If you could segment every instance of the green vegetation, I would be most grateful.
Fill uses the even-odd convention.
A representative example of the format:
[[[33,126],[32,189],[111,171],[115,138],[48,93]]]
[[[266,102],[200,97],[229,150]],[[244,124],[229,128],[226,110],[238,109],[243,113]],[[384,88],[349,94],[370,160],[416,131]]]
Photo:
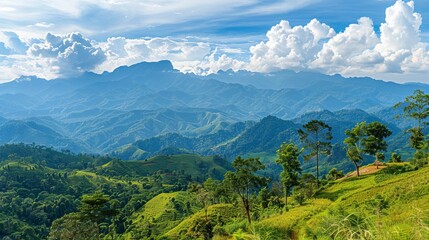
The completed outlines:
[[[285,208],[288,212],[288,206],[287,199],[289,194],[291,190],[298,182],[299,178],[299,174],[301,171],[300,162],[297,160],[302,151],[298,150],[298,146],[291,142],[289,144],[283,143],[278,151],[277,150],[278,159],[276,159],[276,163],[281,165],[283,169],[281,175],[280,180],[283,186],[284,195],[285,199]]]
[[[332,141],[332,127],[331,127],[322,121],[317,120],[313,120],[303,125],[304,130],[300,129],[298,131],[301,140],[304,144],[304,148],[310,150],[304,157],[305,160],[309,160],[315,157],[316,163],[316,180],[319,181],[319,155],[330,155],[332,150],[331,139]]]
[[[359,176],[359,169],[363,163],[363,154],[366,154],[374,156],[381,151],[385,151],[387,148],[387,144],[385,138],[391,135],[391,131],[384,125],[378,122],[374,122],[367,124],[366,122],[362,122],[357,124],[354,128],[350,130],[346,130],[345,135],[346,133],[347,137],[344,141],[347,146],[347,156],[354,164],[356,168],[357,176]],[[378,158],[375,160],[378,162]]]
[[[139,239],[366,239],[382,240],[393,239],[429,239],[429,186],[428,177],[429,141],[424,138],[420,142],[413,159],[403,162],[400,155],[393,151],[387,164],[384,153],[388,148],[387,138],[392,134],[389,128],[380,122],[359,122],[354,128],[345,130],[344,145],[330,145],[331,127],[315,120],[309,121],[299,133],[304,144],[304,150],[292,141],[280,145],[276,157],[261,152],[262,159],[255,157],[236,157],[232,164],[218,156],[201,156],[182,152],[176,148],[167,148],[163,155],[140,161],[124,161],[104,156],[76,155],[66,151],[59,152],[42,146],[18,144],[0,146],[0,236],[4,239],[59,239],[109,239],[116,240]],[[326,176],[318,179],[319,154],[328,154],[332,152],[330,158],[336,158],[335,167],[325,172]],[[316,161],[312,163],[316,170],[316,176],[302,170],[305,163],[299,156],[304,152],[308,153],[304,158],[316,157]],[[356,172],[344,173],[345,169],[338,167],[346,156],[356,166]],[[254,133],[262,133],[264,140],[269,138],[261,129],[256,128]],[[365,160],[376,157],[374,164],[365,165]],[[272,166],[281,170],[265,169]],[[265,121],[278,122],[272,118]]]

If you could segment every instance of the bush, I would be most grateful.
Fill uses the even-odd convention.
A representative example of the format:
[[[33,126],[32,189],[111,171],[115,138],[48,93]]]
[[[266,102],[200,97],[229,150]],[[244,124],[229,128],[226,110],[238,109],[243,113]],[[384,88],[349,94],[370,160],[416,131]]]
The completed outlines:
[[[392,165],[388,167],[381,170],[380,171],[381,174],[398,174],[415,170],[412,166],[407,164],[408,165]]]

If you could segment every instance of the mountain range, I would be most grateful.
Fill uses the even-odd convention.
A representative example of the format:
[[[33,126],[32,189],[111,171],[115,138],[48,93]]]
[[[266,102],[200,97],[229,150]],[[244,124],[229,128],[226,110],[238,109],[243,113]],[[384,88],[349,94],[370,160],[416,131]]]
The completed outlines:
[[[379,120],[390,124],[394,130],[405,127],[385,113],[396,112],[390,108],[417,89],[429,92],[429,86],[420,84],[400,84],[365,78],[345,78],[339,75],[332,76],[309,72],[280,71],[268,74],[243,71],[236,72],[230,71],[204,76],[182,73],[174,69],[169,61],[147,62],[117,68],[112,72],[97,74],[88,72],[76,77],[47,80],[31,76],[22,77],[0,85],[0,143],[24,142],[41,144],[61,149],[69,149],[75,152],[109,153],[113,151],[130,158],[151,156],[167,147],[171,151],[189,151],[207,154],[212,153],[227,155],[241,154],[249,150],[271,149],[280,143],[296,137],[293,132],[309,119],[320,118],[332,124],[339,139],[345,126],[349,127],[359,119],[356,115],[361,115],[363,120]],[[261,144],[251,144],[258,140]]]

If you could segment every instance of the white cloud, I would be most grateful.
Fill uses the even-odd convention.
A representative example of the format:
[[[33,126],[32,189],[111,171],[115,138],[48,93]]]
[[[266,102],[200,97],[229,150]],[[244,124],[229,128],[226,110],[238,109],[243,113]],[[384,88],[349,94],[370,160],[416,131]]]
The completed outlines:
[[[16,32],[25,37],[43,37],[46,33],[41,26],[50,26],[50,32],[56,33],[73,32],[80,32],[91,37],[110,34],[115,35],[120,35],[124,32],[139,31],[164,25],[176,25],[195,21],[216,19],[220,16],[224,19],[233,19],[243,16],[252,16],[256,14],[268,15],[275,13],[284,13],[304,7],[322,0],[304,0],[298,1],[284,0],[269,2],[261,0],[162,0],[84,0],[27,0],[23,1],[9,0],[3,0],[0,9],[0,29]],[[37,27],[37,23],[49,23],[43,24]],[[55,26],[48,25],[55,22]],[[194,24],[186,27],[195,27]],[[206,27],[201,25],[198,27]]]
[[[28,47],[24,42],[22,42],[18,35],[16,33],[7,31],[2,31],[4,32],[0,32],[0,43],[2,43],[3,47],[3,51],[2,51],[0,46],[0,52],[3,52],[3,54],[12,54],[16,53],[18,54],[25,53]]]
[[[117,37],[115,38],[109,38],[106,43],[99,44],[106,54],[107,60],[98,67],[98,71],[110,71],[122,65],[129,65],[144,61],[154,62],[152,61],[168,60],[172,61],[175,66],[183,66],[201,61],[209,54],[210,54],[211,48],[210,44],[202,42],[193,42],[185,40],[174,40],[167,38],[137,39],[128,39],[121,37]]]
[[[375,49],[385,58],[385,63],[383,69],[386,72],[392,72],[396,71],[401,72],[424,71],[429,72],[429,61],[428,63],[429,53],[427,50],[427,43],[422,43],[420,37],[420,27],[422,23],[422,18],[420,14],[414,12],[414,2],[412,1],[406,3],[402,0],[398,0],[394,5],[386,9],[386,22],[382,24],[380,28],[381,36],[381,43],[377,45]]]
[[[333,74],[339,73],[347,76],[380,76],[380,73],[402,73],[409,74],[417,72],[424,72],[429,73],[429,53],[427,49],[427,43],[421,42],[420,29],[422,18],[419,13],[414,12],[414,1],[406,2],[398,0],[394,5],[386,9],[386,16],[385,21],[380,28],[380,36],[377,36],[371,19],[366,17],[360,18],[357,24],[351,24],[342,32],[336,34],[326,25],[314,20],[305,26],[299,26],[291,27],[287,21],[282,21],[267,32],[267,41],[258,44],[250,48],[251,55],[250,66],[251,70],[268,72],[279,69],[308,70],[307,69],[320,71],[324,73]]]
[[[200,75],[206,75],[216,73],[222,70],[222,71],[231,70],[236,71],[246,68],[247,63],[230,57],[217,48],[203,59],[199,61],[195,61],[191,63],[187,62],[176,62],[174,65],[183,72],[194,73]]]
[[[309,63],[321,48],[324,40],[335,35],[335,31],[325,24],[320,23],[318,20],[314,19],[305,26],[296,26],[292,28],[288,21],[282,21],[278,24],[272,27],[270,31],[267,32],[268,41],[260,43],[250,48],[252,56],[250,60],[250,69],[265,72],[280,69],[286,69],[303,70],[307,68]]]
[[[384,61],[383,60],[379,53],[373,50],[380,41],[374,30],[372,20],[368,18],[360,18],[357,24],[352,24],[346,28],[344,32],[338,34],[330,39],[317,54],[316,59],[311,64],[310,68],[317,69],[329,73],[342,73],[345,71],[350,71],[350,68],[363,68],[371,67]]]
[[[93,44],[90,40],[86,39],[79,33],[72,33],[65,35],[59,35],[47,34],[44,40],[40,43],[35,43],[31,45],[28,51],[29,56],[40,61],[48,62],[50,66],[56,69],[58,74],[64,76],[75,74],[80,72],[92,70],[106,59],[104,52],[99,48],[93,45]]]
[[[50,78],[75,74],[85,71],[110,71],[122,65],[129,65],[143,61],[171,60],[175,68],[185,72],[191,72],[199,74],[208,74],[230,69],[237,70],[244,69],[265,72],[275,71],[280,69],[305,70],[316,70],[324,73],[333,74],[339,73],[348,76],[371,76],[388,79],[399,74],[416,77],[429,72],[429,59],[428,44],[422,41],[420,30],[423,21],[421,15],[415,12],[413,1],[407,2],[397,0],[395,4],[386,9],[386,17],[378,36],[371,18],[363,17],[337,34],[331,27],[314,19],[304,26],[291,26],[288,21],[282,21],[267,32],[265,41],[255,44],[247,50],[230,44],[210,42],[209,38],[188,37],[183,39],[169,37],[147,38],[137,38],[113,37],[97,42],[87,39],[77,32],[64,35],[50,33],[42,38],[24,38],[18,33],[6,31],[0,33],[0,69],[3,73],[2,80],[19,75],[36,75],[40,77]],[[99,0],[91,3],[115,13],[119,12],[135,3],[141,7],[129,10],[130,18],[135,20],[139,15],[138,11],[153,9],[148,15],[163,16],[166,21],[183,19],[190,15],[197,18],[213,8],[214,12],[228,11],[233,12],[234,8],[246,6],[249,11],[258,8],[254,4],[260,2],[255,0],[235,0],[224,9],[218,9],[213,2],[180,0],[175,3],[171,0],[161,1],[111,0]],[[71,8],[56,6],[57,13],[71,17],[85,15],[85,7],[78,6],[75,2],[80,2],[85,6],[89,6],[91,1],[81,0],[70,3]],[[48,21],[37,21],[31,26],[38,29],[58,27],[56,22],[54,26]],[[4,7],[19,9],[23,7],[22,3],[9,1]],[[173,10],[179,15],[189,10],[191,4],[195,4],[195,11],[182,16],[170,15]],[[284,1],[273,4],[283,4],[289,1]],[[44,7],[49,1],[42,1]],[[222,0],[225,6],[228,1]],[[6,11],[4,15],[10,14]]]

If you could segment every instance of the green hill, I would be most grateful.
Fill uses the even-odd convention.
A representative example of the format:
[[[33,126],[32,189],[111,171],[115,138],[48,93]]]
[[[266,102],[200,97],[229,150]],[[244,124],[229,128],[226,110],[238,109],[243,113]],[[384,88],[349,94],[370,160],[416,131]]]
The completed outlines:
[[[146,160],[136,161],[124,161],[114,160],[98,168],[97,172],[102,175],[115,176],[124,176],[137,177],[148,176],[157,173],[161,173],[166,174],[174,172],[189,175],[194,179],[198,179],[202,181],[208,177],[212,177],[217,179],[221,179],[227,170],[231,170],[231,163],[220,157],[216,156],[202,156],[190,154],[183,154],[181,155],[171,155],[157,156]]]
[[[291,211],[275,217],[270,217],[259,222],[257,227],[268,229],[275,232],[280,231],[298,239],[340,239],[429,239],[429,167],[414,171],[399,174],[406,166],[392,165],[376,173],[357,178],[355,177],[339,180],[316,195],[315,199],[309,201],[302,206],[295,207]]]
[[[300,205],[293,199],[291,209],[287,212],[267,210],[262,210],[254,205],[254,211],[259,212],[260,217],[249,226],[244,219],[241,205],[213,205],[209,207],[209,216],[217,225],[214,239],[378,239],[429,239],[429,166],[414,171],[410,164],[403,163],[401,164],[390,164],[385,169],[359,177],[349,177],[338,180],[327,185],[312,198]],[[164,235],[168,239],[179,239],[184,238],[198,221],[202,222],[204,211],[199,211],[183,221]],[[223,221],[218,220],[218,215],[214,214],[215,209],[225,209],[230,209],[222,213]],[[365,171],[365,167],[361,170]]]

